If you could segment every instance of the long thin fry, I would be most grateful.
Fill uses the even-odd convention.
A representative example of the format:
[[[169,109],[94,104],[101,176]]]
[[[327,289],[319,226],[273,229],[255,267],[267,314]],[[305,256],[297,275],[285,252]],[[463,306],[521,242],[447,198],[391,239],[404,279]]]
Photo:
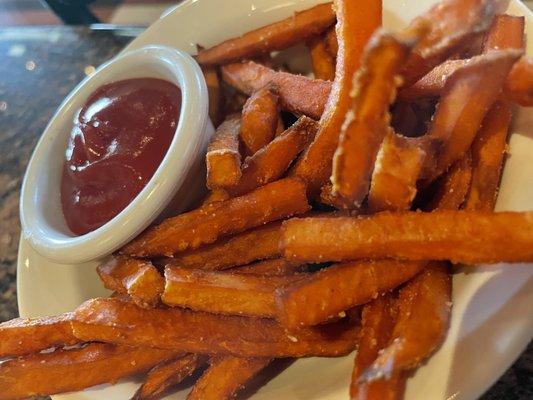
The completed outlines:
[[[321,36],[316,36],[311,38],[307,42],[307,46],[309,49],[313,71],[314,77],[318,79],[333,81],[335,74],[335,59],[328,50],[324,38]]]
[[[251,318],[235,316],[225,316],[181,310],[177,308],[165,309],[145,309],[132,304],[113,299],[94,299],[85,303],[75,311],[75,319],[72,324],[75,335],[85,341],[97,341],[146,347],[151,347],[193,353],[231,355],[239,357],[273,357],[338,356],[346,354],[354,349],[359,328],[354,321],[344,320],[316,328],[304,329],[288,334],[283,326],[272,320],[261,318]]]
[[[238,183],[234,186],[227,188],[228,192],[233,196],[240,196],[253,190],[261,186],[281,178],[293,161],[308,145],[313,139],[317,129],[317,125],[315,121],[307,117],[303,116],[282,134],[278,136],[264,147],[258,151],[251,157],[247,158],[242,168],[242,175]]]
[[[197,249],[177,254],[174,258],[168,260],[168,264],[177,266],[207,270],[221,270],[233,267],[247,264],[254,261],[275,257],[279,255],[280,222],[274,222],[269,224],[262,226],[216,242],[210,245],[204,246]]]
[[[471,263],[524,262],[533,261],[533,212],[504,212],[496,213],[461,211],[437,211],[432,213],[412,212],[393,213],[385,212],[366,217],[310,218],[292,219],[283,223],[281,242],[285,257],[290,260],[308,262],[340,261],[367,258],[392,258],[410,260],[449,260],[455,263]]]
[[[417,191],[416,185],[421,173],[426,153],[417,143],[405,137],[389,132],[383,142],[377,155],[375,166],[372,175],[371,183],[367,201],[369,213],[373,213],[386,210],[406,210],[410,208],[411,203],[415,196]]]
[[[97,271],[105,287],[118,293],[129,295],[133,301],[142,306],[152,307],[158,304],[164,288],[164,279],[156,268],[148,261],[119,256],[106,263],[99,266]]]
[[[221,67],[222,77],[225,82],[246,94],[250,95],[256,91],[268,85],[272,85],[277,88],[281,108],[297,115],[304,115],[316,119],[320,118],[324,110],[325,104],[331,89],[331,82],[315,79],[308,78],[304,76],[283,72],[276,71],[267,67],[251,61],[246,62],[230,64]]]
[[[380,261],[367,261],[338,264],[319,271],[293,284],[277,290],[278,309],[280,321],[289,328],[294,329],[304,326],[313,326],[336,317],[351,308],[368,302],[380,294],[393,289],[414,276],[425,266],[425,262],[409,262],[388,260]]]
[[[334,80],[315,140],[301,157],[293,170],[293,174],[303,178],[308,184],[311,193],[317,193],[331,175],[332,161],[338,143],[340,131],[352,102],[350,95],[352,84],[353,76],[360,66],[360,59],[366,44],[376,29],[381,25],[382,13],[382,6],[381,1],[373,0],[352,1],[346,0],[336,0],[334,4],[337,17],[336,32],[339,46]]]
[[[176,267],[167,267],[165,271],[166,286],[161,300],[167,305],[187,308],[197,311],[203,311],[217,314],[240,315],[260,317],[275,317],[276,311],[274,293],[276,289],[301,279],[300,275],[278,276],[265,276],[249,274],[242,274],[231,272],[217,272],[187,269]]]
[[[6,357],[12,357],[37,352],[54,347],[69,346],[80,342],[73,334],[70,325],[71,314],[65,314],[57,317],[46,317],[29,319],[21,318],[17,318],[0,324],[0,359]]]
[[[296,263],[291,263],[286,260],[282,258],[267,260],[261,261],[244,266],[235,268],[235,272],[242,274],[252,274],[259,275],[278,276],[289,275],[301,272],[305,269],[305,265],[300,264]]]
[[[170,256],[180,251],[197,248],[204,244],[213,243],[220,237],[236,233],[296,214],[303,213],[309,209],[305,186],[302,181],[296,178],[287,178],[269,184],[255,190],[243,196],[228,200],[210,204],[190,212],[165,220],[159,225],[147,231],[122,249],[123,254],[135,256],[150,256],[163,255]]]
[[[239,141],[238,137],[241,129],[241,118],[237,115],[232,115],[225,120],[217,129],[213,138],[208,147],[206,156],[207,176],[207,180],[206,184],[209,189],[223,188],[237,183],[241,176],[241,157],[239,151]]]
[[[333,57],[336,59],[338,51],[338,47],[337,35],[335,27],[330,27],[327,31],[325,35],[325,39],[326,45],[328,51],[331,55]]]
[[[43,396],[80,390],[105,383],[114,383],[120,379],[134,375],[148,370],[155,365],[172,358],[176,358],[177,353],[172,351],[146,348],[136,348],[124,346],[115,346],[108,344],[93,343],[79,349],[59,350],[49,353],[39,353],[6,361],[0,364],[0,400],[24,399],[35,396]]]
[[[231,39],[211,48],[200,51],[196,58],[200,64],[223,64],[243,58],[253,58],[273,51],[285,49],[305,40],[310,37],[321,33],[335,22],[335,15],[329,2],[297,13],[286,19],[249,32],[238,38]]]
[[[209,115],[212,122],[215,127],[216,127],[220,124],[222,115],[222,92],[220,84],[220,80],[218,72],[216,67],[210,66],[204,66],[202,70],[207,87],[208,91],[209,107]]]
[[[187,354],[179,358],[162,363],[152,368],[131,400],[149,400],[158,399],[170,388],[178,384],[195,371],[202,363],[203,359],[199,356],[195,354]]]
[[[248,154],[252,155],[257,151],[265,146],[274,138],[276,129],[278,122],[278,98],[273,88],[264,87],[252,94],[243,107],[242,116],[242,121],[240,135],[241,140]]]
[[[210,203],[228,200],[230,196],[229,195],[224,189],[217,189],[210,191],[206,197],[205,197],[201,203],[201,206],[206,205]]]
[[[218,400],[228,400],[234,398],[235,394],[245,386],[246,382],[250,380],[256,374],[270,363],[271,359],[265,358],[241,358],[229,356],[225,357],[215,357],[210,360],[210,365],[200,379],[196,382],[186,400],[205,400],[209,399]]]

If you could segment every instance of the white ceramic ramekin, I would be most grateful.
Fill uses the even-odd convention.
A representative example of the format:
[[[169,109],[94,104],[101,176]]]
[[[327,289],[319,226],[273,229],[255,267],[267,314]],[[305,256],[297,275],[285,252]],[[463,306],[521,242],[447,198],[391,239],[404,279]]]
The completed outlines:
[[[46,128],[36,147],[27,168],[22,187],[20,210],[23,233],[33,248],[46,257],[60,263],[80,263],[96,259],[112,253],[137,235],[171,206],[175,211],[183,210],[193,202],[203,190],[203,158],[207,143],[213,132],[213,128],[208,116],[208,97],[206,85],[200,68],[191,56],[178,50],[161,46],[148,46],[119,56],[104,64],[75,88],[62,103]],[[182,92],[181,111],[174,138],[161,164],[148,184],[126,208],[109,222],[96,230],[81,236],[76,236],[68,229],[62,211],[60,197],[60,188],[66,145],[72,127],[74,114],[81,108],[90,94],[102,85],[115,81],[139,77],[149,77],[165,79],[179,86]]]

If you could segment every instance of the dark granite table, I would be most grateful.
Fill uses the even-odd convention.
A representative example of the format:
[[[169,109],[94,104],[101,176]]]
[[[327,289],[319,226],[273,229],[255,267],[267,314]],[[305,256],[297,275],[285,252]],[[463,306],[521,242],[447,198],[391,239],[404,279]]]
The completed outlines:
[[[0,28],[0,322],[17,317],[16,288],[16,264],[18,241],[20,231],[18,211],[19,190],[26,165],[38,138],[56,108],[67,93],[87,74],[92,72],[94,68],[114,55],[128,43],[128,38],[117,36],[109,31],[91,31],[87,29],[63,27]],[[482,400],[533,400],[533,344],[528,348],[520,358],[492,388],[483,396]]]

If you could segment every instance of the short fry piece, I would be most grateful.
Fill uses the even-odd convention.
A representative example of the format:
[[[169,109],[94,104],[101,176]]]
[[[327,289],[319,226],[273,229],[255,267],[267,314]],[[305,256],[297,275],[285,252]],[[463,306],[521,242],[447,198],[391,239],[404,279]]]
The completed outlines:
[[[0,400],[24,399],[35,396],[43,396],[80,390],[105,383],[114,383],[120,379],[134,375],[148,370],[155,365],[172,358],[176,358],[177,353],[172,351],[146,348],[136,348],[124,346],[115,346],[108,344],[93,343],[79,349],[59,350],[49,353],[40,353],[6,361],[0,364]]]
[[[410,279],[426,265],[422,262],[409,262],[390,260],[382,260],[380,261],[371,261],[353,262],[334,265],[319,271],[293,284],[277,290],[277,296],[279,316],[280,321],[289,328],[294,329],[304,326],[314,326],[335,317],[346,310],[368,302],[381,294],[393,289],[402,283]]]
[[[221,270],[233,267],[247,264],[254,261],[275,257],[279,255],[280,222],[274,222],[269,224],[259,227],[196,249],[177,254],[174,258],[168,260],[170,265],[206,270]]]
[[[530,57],[522,57],[513,67],[511,70],[506,83],[505,91],[509,99],[514,102],[525,107],[529,107],[533,106],[533,59]]]
[[[162,309],[145,309],[132,304],[113,299],[94,299],[85,303],[75,311],[75,319],[72,323],[75,335],[85,341],[99,341],[119,344],[124,343],[141,347],[154,347],[191,353],[231,355],[239,357],[268,357],[337,356],[347,354],[355,348],[358,328],[354,321],[344,320],[316,328],[302,329],[289,335],[283,326],[272,320],[261,318],[251,318],[235,316],[224,316],[183,310],[178,308]]]
[[[156,268],[148,261],[119,256],[104,264],[98,266],[97,271],[105,287],[118,293],[129,295],[133,301],[142,306],[148,307],[152,307],[158,304],[164,288],[164,279]]]
[[[249,32],[240,37],[228,40],[214,47],[200,51],[196,58],[200,64],[223,64],[243,58],[253,58],[273,51],[285,49],[305,40],[309,37],[321,33],[334,23],[335,15],[329,2],[297,13],[290,17],[279,22],[274,23]]]
[[[379,148],[389,129],[388,125],[390,118],[388,111],[391,103],[394,99],[397,85],[397,74],[410,53],[411,48],[415,42],[409,43],[389,34],[381,32],[374,35],[367,47],[363,56],[362,66],[355,75],[353,85],[352,103],[345,122],[342,128],[337,149],[334,154],[331,181],[333,185],[333,194],[341,200],[343,207],[349,209],[358,209],[367,194],[374,165]]]
[[[502,14],[494,17],[484,44],[484,51],[503,49],[524,49],[524,34],[525,18],[523,17]]]
[[[152,368],[131,400],[149,400],[158,399],[170,388],[176,385],[182,381],[196,370],[202,362],[201,357],[195,354],[187,354],[179,358],[157,365]]]
[[[265,146],[274,138],[276,129],[278,122],[278,98],[272,88],[265,87],[253,93],[243,107],[240,137],[245,148],[248,154],[252,155],[257,151]]]
[[[217,129],[213,138],[208,147],[206,156],[207,176],[207,188],[212,189],[223,188],[237,183],[241,176],[241,157],[239,151],[239,135],[241,128],[241,118],[237,115],[232,115],[225,120]]]
[[[278,136],[264,147],[258,151],[251,157],[247,158],[242,168],[242,176],[238,183],[234,186],[227,188],[228,192],[233,196],[239,196],[282,177],[293,161],[308,145],[313,139],[317,129],[317,125],[315,121],[307,117],[303,116],[282,134]]]
[[[213,243],[220,237],[236,233],[296,214],[307,212],[309,208],[306,196],[306,188],[302,181],[296,178],[287,178],[269,184],[255,190],[243,196],[228,200],[209,204],[193,211],[166,220],[154,228],[148,230],[123,248],[122,252],[128,255],[145,257],[150,256],[163,255],[170,256],[180,251],[197,248],[203,244]]]
[[[46,317],[29,319],[21,318],[17,318],[0,324],[0,359],[6,357],[11,357],[38,352],[47,349],[54,347],[75,345],[80,342],[73,334],[70,326],[71,314],[65,314],[57,317]]]
[[[369,214],[386,210],[405,210],[409,209],[417,191],[416,185],[421,173],[425,158],[426,153],[416,142],[402,136],[389,132],[383,142],[377,155],[375,166],[372,174],[372,178],[367,202]]]
[[[251,274],[257,275],[278,276],[289,275],[304,271],[305,265],[291,263],[286,260],[282,258],[267,260],[261,261],[241,267],[237,267],[235,270],[236,273],[241,274]]]
[[[375,0],[354,1],[346,0],[336,0],[334,3],[337,17],[336,32],[339,45],[336,64],[335,77],[315,140],[301,157],[291,173],[298,176],[308,182],[310,193],[317,194],[320,189],[328,180],[331,174],[332,160],[338,143],[340,131],[352,102],[350,95],[354,73],[358,70],[362,53],[369,39],[377,28],[381,26],[382,14],[382,2]],[[318,95],[309,99],[318,99]]]
[[[311,38],[307,42],[307,47],[309,48],[314,77],[318,79],[333,81],[335,75],[335,59],[328,50],[324,38],[321,36],[316,36]]]
[[[259,358],[241,358],[229,356],[225,357],[215,357],[210,360],[210,366],[196,383],[186,400],[205,400],[209,399],[226,400],[232,399],[239,390],[241,390],[250,379],[270,363],[271,359]]]
[[[279,72],[252,61],[230,64],[221,67],[222,77],[224,81],[238,90],[246,94],[250,95],[256,91],[268,85],[276,86],[279,99],[279,104],[282,109],[293,113],[297,115],[305,115],[312,118],[317,119],[322,115],[331,87],[331,82],[315,79],[311,79],[304,76],[283,72]]]
[[[533,212],[502,212],[496,213],[461,211],[437,211],[429,213],[415,212],[406,212],[396,213],[384,212],[366,217],[306,218],[288,220],[283,223],[281,243],[286,259],[304,262],[316,262],[353,260],[365,258],[390,258],[410,260],[449,260],[455,263],[469,263],[526,262],[533,261]]]
[[[218,272],[186,269],[177,267],[167,267],[165,271],[166,287],[161,300],[167,305],[187,308],[197,311],[203,311],[217,314],[240,315],[263,317],[274,317],[276,313],[274,291],[278,288],[300,279],[299,275],[281,276],[265,276],[249,274],[242,274],[231,272]]]

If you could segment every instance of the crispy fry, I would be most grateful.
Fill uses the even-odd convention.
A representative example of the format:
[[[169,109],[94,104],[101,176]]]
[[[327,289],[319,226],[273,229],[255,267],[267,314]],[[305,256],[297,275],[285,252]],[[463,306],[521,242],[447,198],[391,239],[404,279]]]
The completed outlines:
[[[325,38],[326,46],[328,51],[334,59],[337,57],[338,49],[338,44],[336,31],[335,27],[331,27],[326,31]]]
[[[142,349],[124,346],[115,346],[108,344],[93,343],[79,349],[59,350],[49,353],[40,353],[6,361],[0,364],[0,400],[24,399],[35,396],[43,396],[80,390],[105,383],[114,383],[122,378],[128,377],[147,370],[153,366],[166,360],[176,357],[177,353],[172,351],[146,348]]]
[[[242,358],[228,356],[224,357],[215,357],[210,360],[210,366],[196,383],[186,400],[198,400],[215,399],[219,400],[232,399],[239,390],[241,390],[250,379],[270,363],[271,359],[265,358]]]
[[[278,305],[279,319],[287,327],[294,329],[304,326],[316,325],[333,318],[347,310],[361,304],[368,302],[377,296],[394,288],[413,277],[425,266],[425,262],[410,262],[390,260],[383,260],[379,261],[366,261],[338,264],[321,270],[291,285],[278,289],[276,294]]]
[[[253,93],[244,105],[242,113],[242,121],[240,135],[241,140],[248,154],[252,155],[265,146],[274,138],[276,129],[278,122],[278,98],[275,93],[274,88],[264,87]]]
[[[504,212],[496,213],[461,211],[437,211],[432,213],[412,212],[391,213],[385,212],[366,217],[308,218],[296,218],[283,222],[281,244],[285,257],[290,260],[308,262],[340,261],[367,258],[392,258],[410,260],[449,260],[455,263],[471,263],[524,262],[533,261],[533,212]]]
[[[512,101],[520,105],[527,107],[533,106],[533,59],[529,57],[522,57],[513,67],[511,70],[507,80],[505,90],[508,98]]]
[[[206,197],[202,200],[201,206],[203,206],[211,203],[223,201],[228,200],[230,197],[228,193],[223,189],[217,189],[210,191]]]
[[[271,357],[338,356],[346,354],[354,349],[359,329],[354,321],[344,320],[316,328],[303,329],[288,335],[283,326],[272,320],[234,316],[225,316],[181,310],[177,308],[167,309],[143,309],[131,303],[122,302],[112,299],[94,299],[85,303],[76,310],[75,319],[72,324],[75,335],[84,341],[100,341],[114,343],[123,343],[143,347],[150,346],[159,348],[193,353],[208,354],[234,355],[238,357]]]
[[[334,154],[331,181],[333,185],[333,193],[341,202],[344,208],[350,209],[359,207],[366,196],[369,188],[371,175],[379,148],[389,129],[390,116],[388,111],[391,103],[394,99],[398,82],[397,74],[410,53],[411,48],[415,42],[403,41],[390,34],[381,32],[374,35],[367,47],[363,56],[362,65],[354,77],[353,90],[353,98],[350,110],[347,114],[346,122],[342,128],[337,149]]]
[[[305,269],[305,264],[291,263],[282,258],[277,258],[279,259],[266,260],[240,267],[235,268],[235,272],[239,274],[252,274],[259,275],[278,276],[289,275],[301,272]]]
[[[381,24],[382,14],[382,6],[381,1],[375,0],[354,1],[346,0],[336,0],[334,3],[337,16],[336,32],[339,43],[334,81],[328,99],[324,112],[320,120],[320,126],[314,141],[301,157],[292,172],[296,176],[302,177],[308,184],[310,193],[315,195],[327,181],[331,174],[333,156],[337,147],[340,131],[352,102],[350,95],[354,73],[358,70],[363,49],[374,32]]]
[[[378,356],[380,350],[387,345],[391,336],[396,318],[397,310],[396,302],[390,293],[377,298],[373,301],[364,306],[362,313],[362,325],[361,334],[352,374],[350,389],[350,398],[353,400],[400,400],[404,391],[406,376],[403,374],[395,374],[375,381],[362,383],[359,382],[360,375],[367,369]]]
[[[221,94],[220,80],[217,69],[216,67],[208,66],[203,66],[202,70],[207,87],[208,92],[209,106],[209,115],[212,122],[215,127],[216,127],[220,124],[222,115],[222,99]]]
[[[296,214],[303,213],[309,209],[305,191],[305,185],[298,178],[287,178],[269,184],[243,196],[228,200],[209,204],[203,207],[164,221],[159,225],[148,230],[122,249],[123,254],[135,256],[148,256],[165,255],[169,256],[180,251],[197,248],[204,244],[213,243],[220,237],[236,233]]]
[[[413,84],[463,46],[470,43],[472,39],[489,28],[494,15],[506,8],[507,0],[444,0],[439,2],[423,14],[413,20],[406,31],[414,29],[423,24],[430,28],[429,32],[419,44],[403,68],[404,83],[407,88]]]
[[[473,162],[471,186],[467,196],[465,208],[471,210],[479,210],[490,211],[494,210],[503,164],[503,160],[505,153],[507,136],[511,117],[510,105],[506,101],[501,101],[496,103],[488,113],[483,122],[482,126],[475,139],[472,145],[472,158]]]
[[[172,259],[168,259],[168,264],[177,266],[207,270],[221,270],[250,263],[250,262],[279,256],[280,222],[275,222],[250,230],[229,238],[223,239],[210,245],[204,246],[197,249],[178,254]]]
[[[97,271],[105,287],[118,293],[129,295],[134,302],[145,307],[152,307],[158,304],[164,289],[164,280],[160,273],[149,261],[130,258],[122,256],[118,256],[108,262],[98,266]]]
[[[393,329],[391,345],[381,351],[374,364],[362,375],[361,380],[371,381],[390,374],[415,368],[426,358],[432,354],[443,341],[449,323],[451,304],[451,277],[445,263],[433,262],[419,275],[411,282],[399,291],[399,310],[398,321]]]
[[[242,168],[242,175],[240,180],[235,186],[226,188],[232,196],[239,196],[249,192],[261,186],[280,178],[285,172],[293,161],[300,153],[313,139],[317,129],[317,123],[313,120],[307,117],[303,116],[281,135],[277,137],[246,160]]]
[[[467,152],[464,157],[454,163],[446,173],[437,182],[437,189],[432,198],[424,208],[427,211],[438,209],[441,210],[456,210],[461,207],[470,189],[472,177],[472,161],[470,152]]]
[[[503,83],[513,64],[522,53],[517,50],[492,51],[492,52],[472,58],[470,62],[455,72],[447,79],[442,97],[438,106],[429,131],[425,138],[429,140],[442,140],[442,145],[437,153],[432,157],[426,158],[425,175],[426,182],[431,182],[443,173],[469,149],[480,125],[484,117],[498,96],[501,92]]]
[[[322,115],[327,98],[331,89],[331,82],[315,79],[311,79],[304,76],[283,72],[276,71],[252,61],[245,61],[245,62],[226,65],[221,67],[222,77],[224,81],[238,90],[246,94],[250,95],[256,91],[268,85],[272,85],[276,87],[279,98],[279,104],[282,109],[293,113],[297,115],[305,115],[312,118],[317,119]]]
[[[420,175],[426,154],[424,150],[418,146],[418,144],[408,138],[389,132],[382,143],[379,151],[376,160],[367,201],[368,205],[368,211],[371,213],[387,210],[406,210],[410,208],[411,203],[415,196],[417,191],[416,184]]]
[[[238,137],[241,130],[241,118],[237,115],[232,115],[225,120],[217,129],[213,138],[209,144],[206,156],[207,178],[206,186],[211,189],[223,188],[237,183],[241,176],[241,157],[239,151],[239,142]]]
[[[323,36],[316,36],[309,39],[306,44],[309,49],[314,76],[315,78],[319,79],[333,81],[335,74],[335,58],[331,55],[326,46],[325,40]]]
[[[54,347],[76,345],[79,341],[73,334],[70,325],[71,314],[65,314],[57,317],[46,317],[29,319],[21,318],[17,318],[6,322],[0,323],[0,359],[6,357],[12,357],[36,352]]]
[[[147,400],[158,399],[170,388],[176,385],[191,374],[202,364],[203,360],[201,357],[195,354],[187,354],[182,357],[159,364],[150,370],[143,383],[131,400]]]
[[[335,15],[329,2],[297,13],[290,17],[279,22],[274,23],[249,32],[240,37],[228,40],[216,46],[199,52],[195,59],[201,64],[225,64],[239,59],[256,57],[273,51],[285,49],[305,40],[309,37],[321,33],[334,23]]]
[[[265,276],[250,274],[242,274],[231,272],[218,272],[186,269],[178,267],[166,267],[165,272],[166,285],[162,300],[167,305],[187,308],[197,311],[203,311],[217,314],[240,315],[262,317],[275,317],[276,311],[274,293],[276,289],[301,279],[301,275],[277,276]]]

